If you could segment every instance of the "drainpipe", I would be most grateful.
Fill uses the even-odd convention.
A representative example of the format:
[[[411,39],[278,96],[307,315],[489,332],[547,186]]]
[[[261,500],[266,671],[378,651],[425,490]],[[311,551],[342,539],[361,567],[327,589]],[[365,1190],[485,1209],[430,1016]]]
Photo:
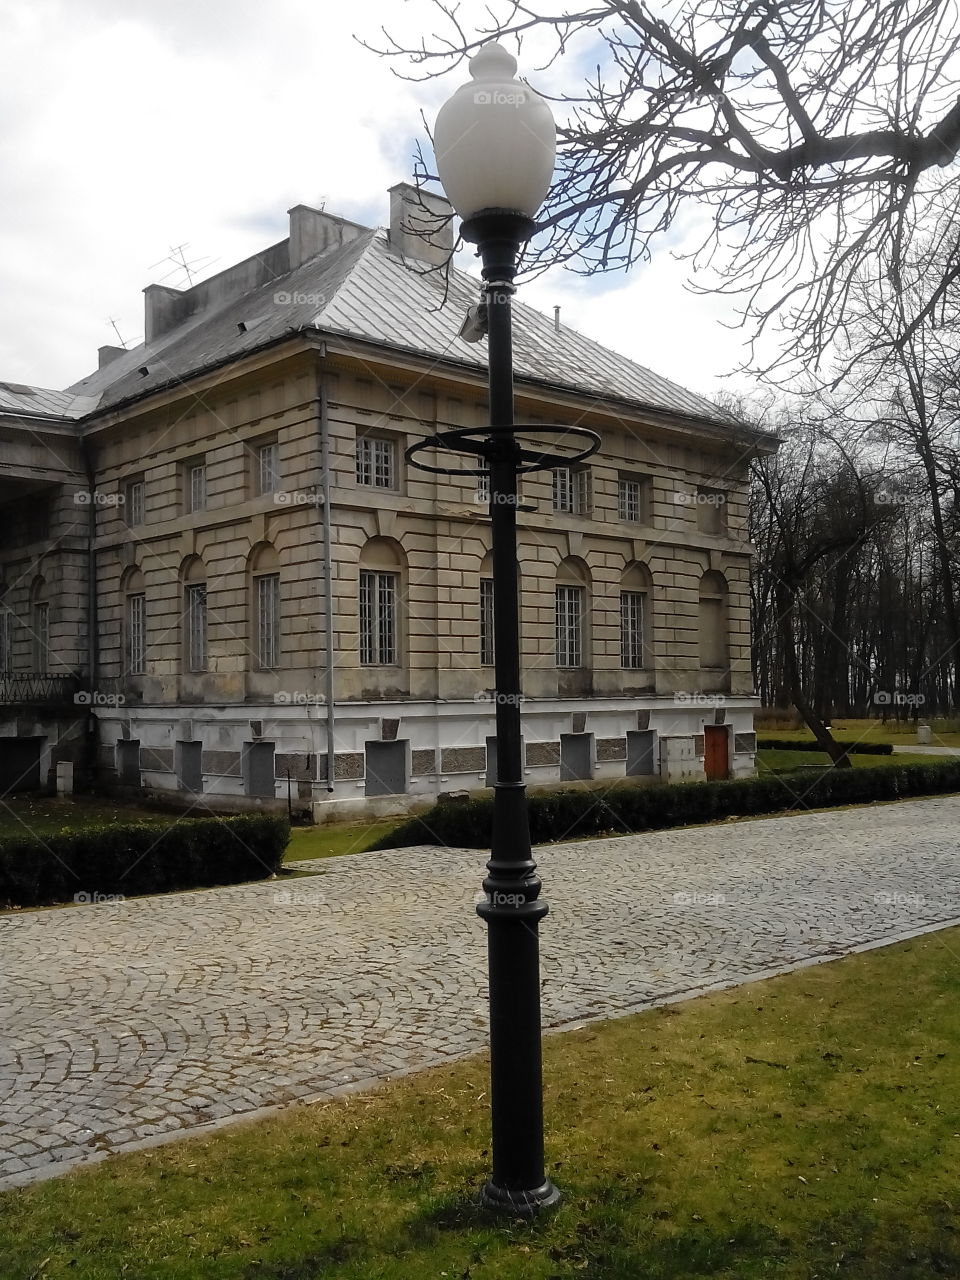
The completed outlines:
[[[332,557],[330,457],[329,424],[327,394],[318,358],[317,365],[317,397],[318,401],[321,462],[321,500],[323,535],[323,563],[322,568],[325,621],[325,640],[327,660],[325,686],[327,756],[327,793],[334,792],[335,738],[334,634],[334,610]]]
[[[88,686],[91,695],[96,688],[98,671],[97,580],[97,561],[95,543],[97,532],[97,504],[94,497],[96,489],[96,475],[93,451],[86,440],[81,437],[80,448],[90,498],[87,515],[87,625],[88,629],[87,652]],[[95,780],[98,766],[97,756],[98,726],[96,716],[91,705],[88,709],[86,732],[86,753],[90,779]]]

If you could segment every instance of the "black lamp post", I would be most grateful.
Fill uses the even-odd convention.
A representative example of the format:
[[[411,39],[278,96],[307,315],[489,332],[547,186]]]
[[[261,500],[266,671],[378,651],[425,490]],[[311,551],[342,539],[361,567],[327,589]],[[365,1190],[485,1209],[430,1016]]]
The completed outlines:
[[[434,143],[440,181],[462,221],[463,238],[478,245],[487,306],[490,424],[483,441],[466,447],[481,456],[489,467],[493,570],[497,764],[491,856],[478,913],[488,925],[492,1140],[492,1173],[481,1194],[486,1205],[525,1217],[559,1201],[559,1192],[544,1174],[540,986],[538,926],[547,911],[531,850],[522,754],[516,514],[518,473],[528,459],[515,436],[511,304],[520,245],[534,233],[533,219],[549,188],[555,159],[555,126],[548,104],[515,77],[517,61],[495,42],[482,48],[470,62],[473,82],[463,85],[441,109],[436,123]]]

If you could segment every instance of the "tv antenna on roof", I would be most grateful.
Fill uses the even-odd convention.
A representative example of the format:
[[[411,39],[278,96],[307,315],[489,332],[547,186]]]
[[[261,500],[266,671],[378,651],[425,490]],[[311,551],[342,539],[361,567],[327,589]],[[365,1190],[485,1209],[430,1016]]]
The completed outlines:
[[[157,283],[165,283],[173,277],[181,273],[186,276],[186,287],[191,288],[194,283],[194,274],[213,264],[217,260],[210,258],[199,258],[193,261],[188,261],[185,250],[190,247],[188,242],[175,246],[171,246],[169,254],[157,262],[151,265],[150,270],[169,263],[173,264],[174,270],[170,272]],[[178,286],[172,287],[183,287],[182,279]]]
[[[109,317],[106,322],[111,326],[120,344],[124,349],[128,349],[126,341],[122,338],[115,318]]]

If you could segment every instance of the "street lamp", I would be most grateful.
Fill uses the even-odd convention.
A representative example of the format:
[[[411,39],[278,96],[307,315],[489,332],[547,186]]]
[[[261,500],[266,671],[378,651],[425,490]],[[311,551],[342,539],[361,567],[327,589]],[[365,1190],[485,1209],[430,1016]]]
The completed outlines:
[[[549,189],[554,167],[556,130],[550,107],[516,76],[517,61],[496,42],[482,47],[469,63],[473,81],[461,86],[440,110],[435,126],[434,147],[440,181],[462,224],[462,237],[478,246],[487,307],[490,424],[483,441],[471,446],[469,434],[452,443],[480,455],[488,466],[493,571],[497,768],[494,796],[492,850],[477,912],[488,925],[492,1144],[492,1171],[481,1196],[487,1206],[526,1217],[558,1202],[559,1192],[544,1172],[540,984],[538,927],[547,910],[531,849],[522,756],[516,515],[519,473],[530,461],[515,436],[511,318],[511,302],[520,247],[536,229],[533,220]]]

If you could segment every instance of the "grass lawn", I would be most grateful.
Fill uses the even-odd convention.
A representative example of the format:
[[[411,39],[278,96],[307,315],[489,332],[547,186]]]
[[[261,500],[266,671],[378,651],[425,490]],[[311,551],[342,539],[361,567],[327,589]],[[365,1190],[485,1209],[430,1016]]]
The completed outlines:
[[[273,1119],[125,1157],[44,1184],[0,1194],[0,1275],[6,1280],[194,1280],[314,1280],[393,1280],[448,1276],[460,1280],[667,1280],[846,1277],[856,1280],[920,1280],[960,1274],[958,1094],[960,1090],[960,930],[951,930],[675,1006],[546,1038],[545,1061],[548,1170],[566,1196],[556,1214],[532,1225],[492,1221],[469,1202],[489,1165],[486,1062],[480,1057],[395,1082],[369,1094],[287,1110]]]
[[[285,862],[307,859],[325,858],[364,851],[406,819],[395,817],[350,824],[327,824],[318,826],[293,828],[284,858]]]
[[[178,816],[172,812],[120,803],[108,798],[85,796],[74,799],[59,799],[41,796],[25,795],[7,797],[0,806],[0,838],[26,834],[50,835],[70,830],[115,823],[152,822],[169,824]],[[190,816],[205,816],[199,813]]]
[[[764,750],[762,745],[756,756],[757,775],[801,773],[818,774],[832,766],[826,753],[808,751]],[[854,768],[869,768],[893,765],[897,766],[922,763],[929,765],[935,758],[918,754],[898,753],[888,756],[853,754],[850,758]]]
[[[849,741],[889,742],[895,745],[916,745],[916,732],[912,721],[899,723],[890,719],[885,726],[877,719],[836,719],[831,722],[832,735]],[[920,722],[931,726],[931,745],[960,747],[960,732],[956,727],[956,721],[948,721],[941,718],[926,719],[921,715]],[[769,729],[761,725],[756,729],[760,737],[788,739],[813,740],[813,735],[806,727],[798,729]]]

